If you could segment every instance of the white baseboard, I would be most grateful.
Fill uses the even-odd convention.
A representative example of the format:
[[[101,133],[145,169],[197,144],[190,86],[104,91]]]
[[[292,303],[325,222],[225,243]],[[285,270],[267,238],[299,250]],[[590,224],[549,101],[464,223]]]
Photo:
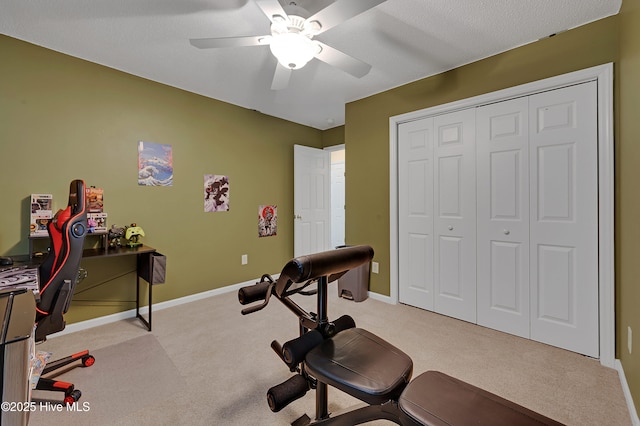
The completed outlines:
[[[240,288],[245,286],[252,285],[261,279],[256,279],[227,286],[162,302],[153,305],[153,310],[157,311],[168,308],[230,292],[236,291]],[[48,336],[48,338],[53,338],[64,335],[123,320],[136,317],[135,309],[121,312],[67,325],[63,331]],[[369,291],[368,296],[373,299],[387,303],[392,304],[394,303],[391,297]],[[140,309],[141,314],[148,315],[148,307],[145,306]],[[271,276],[276,279],[280,274],[275,274]]]
[[[258,279],[248,281],[227,286],[163,302],[157,303],[153,305],[153,310],[156,311],[211,297],[229,292],[236,291],[240,288],[246,286],[251,285],[259,281]],[[135,309],[121,312],[67,325],[63,331],[48,336],[48,338],[53,338],[64,335],[123,320],[136,317]],[[391,304],[395,304],[391,297],[369,291],[368,296],[372,299]],[[141,314],[148,315],[148,307],[145,306],[140,309]],[[271,276],[277,278],[279,273]]]
[[[629,412],[633,426],[640,426],[640,420],[629,388],[626,379],[622,364],[618,358],[614,362],[614,368],[618,371],[619,377]]]
[[[255,284],[260,279],[256,279],[219,288],[179,298],[153,304],[153,311],[155,312],[164,309],[230,292],[236,291],[242,287]],[[53,338],[67,334],[127,319],[136,317],[136,309],[121,312],[75,323],[67,325],[63,331],[48,336],[48,338]],[[148,306],[140,307],[140,314],[148,315]]]
[[[372,299],[384,302],[390,304],[396,304],[390,296],[381,295],[381,294],[369,291],[368,292],[368,297]]]

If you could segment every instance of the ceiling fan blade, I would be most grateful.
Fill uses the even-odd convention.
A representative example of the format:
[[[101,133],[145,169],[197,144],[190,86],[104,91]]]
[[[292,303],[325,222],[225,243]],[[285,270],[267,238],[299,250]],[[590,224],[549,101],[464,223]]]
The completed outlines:
[[[277,63],[272,83],[271,90],[281,90],[287,87],[291,76],[292,70],[288,68],[277,62]]]
[[[368,10],[382,3],[387,0],[336,0],[336,1],[307,19],[308,22],[318,21],[322,27],[314,34],[319,34],[343,22]]]
[[[344,53],[323,43],[315,41],[322,47],[322,51],[316,55],[316,58],[328,64],[338,68],[358,78],[364,77],[369,72],[372,67],[368,64]]]
[[[278,0],[257,0],[256,3],[269,19],[270,21],[274,22],[274,16],[280,16],[285,19],[288,17]]]
[[[248,46],[255,46],[269,44],[271,36],[247,36],[243,37],[210,38],[190,39],[190,44],[197,48],[203,49]]]

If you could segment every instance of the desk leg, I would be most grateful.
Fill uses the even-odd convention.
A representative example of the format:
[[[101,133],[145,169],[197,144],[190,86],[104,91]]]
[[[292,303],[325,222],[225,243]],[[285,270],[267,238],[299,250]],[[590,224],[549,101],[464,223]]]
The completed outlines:
[[[140,312],[140,274],[136,273],[136,317],[140,319],[147,327],[150,332],[152,329],[152,290],[153,286],[152,283],[147,282],[148,292],[148,321],[144,318]],[[149,259],[149,271],[153,271],[153,256],[146,254]]]

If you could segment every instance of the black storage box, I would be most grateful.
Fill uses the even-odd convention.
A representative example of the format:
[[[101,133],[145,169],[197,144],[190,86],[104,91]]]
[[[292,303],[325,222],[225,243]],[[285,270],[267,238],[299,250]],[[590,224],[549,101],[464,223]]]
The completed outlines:
[[[165,282],[166,268],[166,256],[157,252],[152,252],[138,257],[138,272],[140,277],[152,285],[157,284],[161,284]],[[151,273],[149,272],[151,267]]]

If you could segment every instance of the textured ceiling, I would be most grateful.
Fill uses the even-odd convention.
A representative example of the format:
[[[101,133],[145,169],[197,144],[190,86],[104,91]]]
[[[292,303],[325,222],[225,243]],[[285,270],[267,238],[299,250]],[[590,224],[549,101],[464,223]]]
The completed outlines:
[[[228,37],[269,34],[270,21],[253,0],[0,0],[0,33],[57,51],[172,86],[319,129],[325,129],[344,124],[344,107],[347,103],[529,43],[544,37],[618,13],[621,0],[389,0],[318,35],[318,40],[372,65],[370,73],[359,79],[316,59],[300,70],[294,70],[287,89],[273,91],[270,87],[277,61],[266,46],[241,47],[201,50],[189,45],[190,38]],[[297,0],[297,4],[312,13],[330,4],[333,0]]]

